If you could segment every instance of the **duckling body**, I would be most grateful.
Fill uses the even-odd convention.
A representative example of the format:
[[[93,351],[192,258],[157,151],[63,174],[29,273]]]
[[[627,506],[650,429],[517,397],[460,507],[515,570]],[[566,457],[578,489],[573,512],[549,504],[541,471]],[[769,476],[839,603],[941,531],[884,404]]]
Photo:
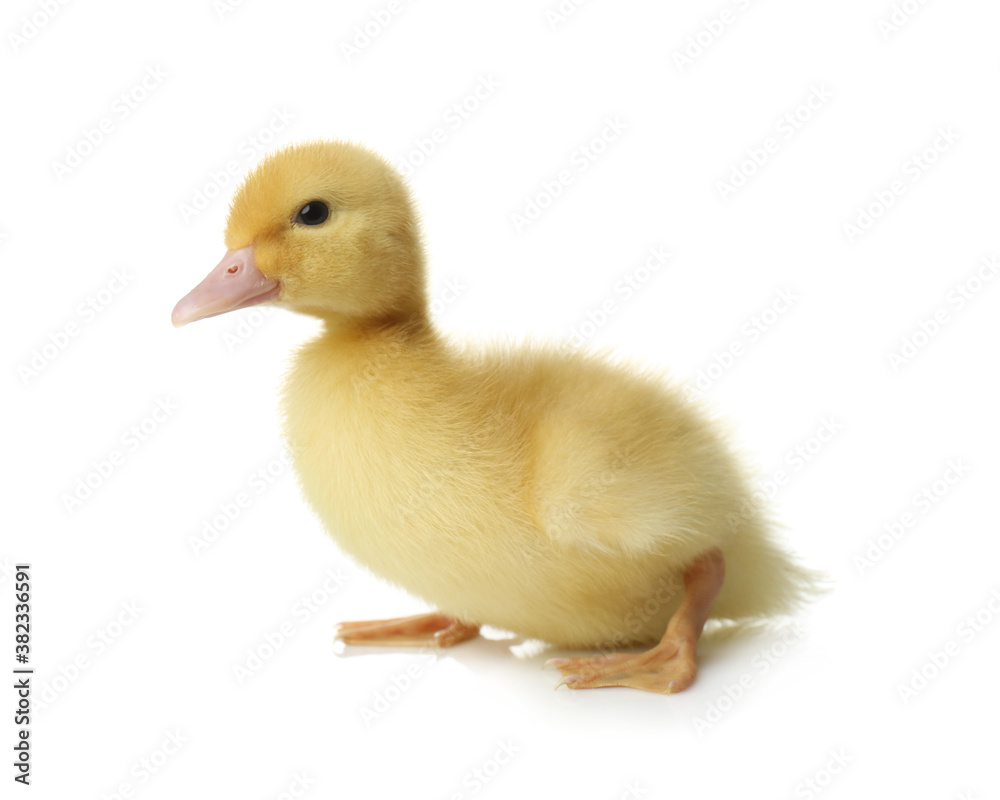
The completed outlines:
[[[418,331],[388,328],[328,331],[299,352],[284,392],[285,430],[305,496],[344,550],[371,570],[464,622],[490,625],[571,648],[657,641],[680,602],[683,568],[710,547],[780,555],[767,544],[757,517],[745,515],[752,508],[740,473],[712,426],[652,375],[627,371],[595,356],[543,348],[467,352],[448,344],[428,327]],[[716,613],[740,617],[783,611],[795,574],[775,558],[768,581],[738,597],[719,596]],[[727,559],[732,586],[739,582],[739,560]]]
[[[231,250],[204,282],[177,305],[175,325],[264,301],[322,318],[324,331],[297,353],[283,391],[284,430],[305,497],[339,545],[359,563],[435,606],[439,612],[414,618],[343,624],[339,635],[347,642],[456,644],[487,624],[566,647],[601,648],[658,643],[649,651],[555,660],[572,689],[622,684],[664,693],[683,689],[695,679],[695,644],[708,617],[739,619],[789,611],[802,598],[811,578],[770,540],[767,524],[754,505],[744,475],[717,426],[656,373],[598,355],[550,345],[463,347],[444,338],[427,318],[422,245],[406,187],[385,162],[362,148],[333,141],[291,147],[270,157],[249,176],[233,200],[225,238]]]

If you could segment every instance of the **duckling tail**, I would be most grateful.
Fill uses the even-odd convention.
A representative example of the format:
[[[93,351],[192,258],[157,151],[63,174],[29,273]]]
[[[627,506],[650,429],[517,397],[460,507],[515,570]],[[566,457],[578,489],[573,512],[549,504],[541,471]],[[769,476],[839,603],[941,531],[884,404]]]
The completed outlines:
[[[726,579],[714,606],[712,616],[719,619],[740,620],[790,614],[832,589],[832,584],[824,574],[801,565],[791,558],[785,549],[775,542],[770,532],[772,527],[759,517],[754,516],[744,522],[723,549],[726,566]]]

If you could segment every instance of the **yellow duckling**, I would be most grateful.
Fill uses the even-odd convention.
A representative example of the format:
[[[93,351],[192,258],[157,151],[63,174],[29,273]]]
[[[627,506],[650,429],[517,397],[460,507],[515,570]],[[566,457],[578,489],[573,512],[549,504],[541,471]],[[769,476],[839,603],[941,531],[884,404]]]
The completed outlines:
[[[653,645],[644,652],[611,652],[583,658],[553,659],[569,688],[625,686],[666,693],[688,688],[696,676],[696,644],[708,617],[736,620],[788,612],[809,592],[812,577],[775,546],[752,500],[743,473],[716,427],[653,373],[615,364],[606,358],[554,346],[463,348],[444,340],[428,318],[424,255],[414,211],[405,183],[385,160],[364,148],[343,142],[310,142],[274,152],[250,173],[232,200],[224,238],[229,251],[204,281],[178,303],[172,315],[175,326],[266,301],[322,319],[323,332],[298,352],[283,391],[284,431],[305,497],[340,545],[361,564],[427,601],[439,611],[407,618],[341,624],[337,636],[348,644],[449,646],[476,636],[482,623],[565,647],[612,650],[626,646]]]

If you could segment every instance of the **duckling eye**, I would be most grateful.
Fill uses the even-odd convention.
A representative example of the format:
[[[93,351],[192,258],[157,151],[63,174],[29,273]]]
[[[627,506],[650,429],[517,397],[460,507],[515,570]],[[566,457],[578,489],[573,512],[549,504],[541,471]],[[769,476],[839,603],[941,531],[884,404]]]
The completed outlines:
[[[304,205],[298,212],[295,218],[295,221],[304,225],[313,226],[319,225],[326,221],[329,215],[329,209],[326,204],[318,200],[314,200]]]

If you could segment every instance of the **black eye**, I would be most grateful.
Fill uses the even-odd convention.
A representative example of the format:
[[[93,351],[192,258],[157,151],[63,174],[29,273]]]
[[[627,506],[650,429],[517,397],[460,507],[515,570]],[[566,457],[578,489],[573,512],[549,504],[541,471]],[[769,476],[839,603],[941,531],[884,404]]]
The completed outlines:
[[[300,209],[295,218],[296,222],[309,226],[314,226],[319,225],[326,221],[329,215],[329,208],[323,201],[315,200],[306,204]]]

